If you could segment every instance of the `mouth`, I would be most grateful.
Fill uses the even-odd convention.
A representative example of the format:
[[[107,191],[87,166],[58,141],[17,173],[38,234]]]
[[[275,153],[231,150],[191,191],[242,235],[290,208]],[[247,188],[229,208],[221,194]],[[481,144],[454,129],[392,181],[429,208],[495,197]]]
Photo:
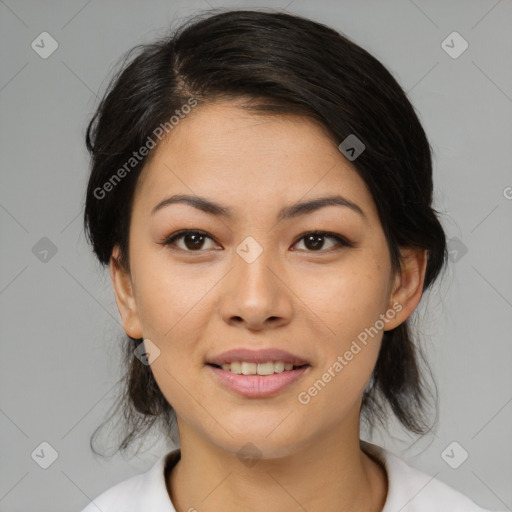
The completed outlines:
[[[251,399],[269,399],[276,396],[281,392],[295,385],[311,371],[311,365],[307,363],[301,364],[285,363],[281,361],[269,361],[261,363],[238,361],[220,364],[206,363],[205,367],[209,370],[214,382],[235,395]]]
[[[308,363],[298,364],[297,365],[282,361],[270,361],[258,363],[242,361],[232,361],[234,362],[221,364],[207,363],[207,365],[238,375],[252,375],[265,376],[304,369],[310,366]]]

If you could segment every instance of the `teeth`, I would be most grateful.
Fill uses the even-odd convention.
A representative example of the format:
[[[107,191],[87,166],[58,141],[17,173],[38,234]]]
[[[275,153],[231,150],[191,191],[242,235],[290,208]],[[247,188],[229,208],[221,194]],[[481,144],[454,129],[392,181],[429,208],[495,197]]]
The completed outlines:
[[[251,375],[270,375],[274,373],[280,373],[284,371],[289,371],[293,369],[293,364],[280,361],[274,362],[271,361],[263,363],[237,362],[225,363],[221,365],[222,369],[236,374]]]
[[[274,363],[274,372],[276,373],[280,373],[284,371],[285,367],[285,363],[280,361]]]
[[[235,362],[230,364],[228,363],[227,362],[227,366],[231,367],[226,369],[236,374],[242,374],[241,362]]]
[[[255,363],[242,362],[241,364],[242,374],[245,375],[252,375],[257,373],[257,364]]]
[[[275,369],[274,363],[272,362],[268,362],[264,363],[259,363],[257,364],[256,373],[259,375],[270,375],[274,373]]]

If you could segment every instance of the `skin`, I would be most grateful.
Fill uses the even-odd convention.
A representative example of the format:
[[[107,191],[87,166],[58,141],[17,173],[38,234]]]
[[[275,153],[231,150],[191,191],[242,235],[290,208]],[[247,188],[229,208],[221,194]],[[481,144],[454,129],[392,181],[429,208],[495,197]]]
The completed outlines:
[[[236,102],[219,102],[195,108],[155,149],[142,172],[135,193],[130,227],[129,272],[118,264],[118,247],[113,250],[110,267],[117,303],[127,335],[151,340],[161,351],[150,367],[158,384],[177,416],[182,458],[168,478],[168,492],[177,511],[227,511],[381,511],[387,496],[386,471],[359,448],[360,399],[376,362],[383,332],[403,323],[420,302],[426,265],[425,250],[403,247],[403,270],[393,275],[388,247],[372,196],[350,162],[342,155],[323,127],[309,118],[297,116],[262,116],[242,110]],[[220,386],[205,363],[208,357],[236,347],[262,348],[277,347],[299,355],[311,364],[306,374],[291,386],[269,398],[246,398]],[[366,328],[373,326],[380,315],[392,310],[395,303],[402,308],[307,405],[298,402],[298,393],[308,390]],[[278,210],[293,203],[339,193],[362,208],[363,216],[346,207],[329,206],[286,220],[277,221]],[[151,215],[152,208],[168,196],[181,193],[205,197],[233,210],[232,219],[219,218],[186,204],[170,204]],[[210,237],[196,250],[188,237],[174,241],[175,250],[159,242],[184,228],[205,230]],[[340,246],[328,236],[317,251],[305,242],[304,234],[315,229],[337,233],[353,243],[354,247]],[[235,250],[247,236],[252,236],[264,250],[250,265]],[[249,468],[236,453],[248,442],[256,446],[262,456]]]

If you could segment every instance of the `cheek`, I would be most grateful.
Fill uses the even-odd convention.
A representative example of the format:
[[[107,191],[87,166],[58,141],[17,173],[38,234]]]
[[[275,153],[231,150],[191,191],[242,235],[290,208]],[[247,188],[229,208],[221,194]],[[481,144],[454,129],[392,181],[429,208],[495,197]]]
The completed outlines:
[[[329,341],[323,348],[339,351],[348,343],[364,330],[373,326],[378,319],[380,314],[384,313],[388,304],[388,293],[389,271],[387,266],[379,262],[376,254],[365,254],[359,251],[335,268],[330,269],[328,275],[317,273],[316,274],[304,272],[294,288],[297,296],[301,297],[311,313],[311,318],[317,317],[323,338]]]
[[[322,348],[317,351],[319,363],[302,387],[298,400],[312,414],[317,418],[317,423],[327,430],[353,410],[371,376],[377,360],[382,340],[382,321],[379,321],[380,315],[385,312],[385,282],[381,285],[367,274],[354,272],[354,274],[342,277],[331,282],[322,298],[323,308],[318,308],[319,314],[323,321],[321,329],[323,334],[317,336],[317,342]]]
[[[349,258],[334,272],[330,273],[329,278],[320,280],[318,276],[306,275],[299,281],[301,297],[309,297],[305,301],[314,315],[322,321],[318,323],[317,343],[321,344],[321,350],[316,351],[319,357],[319,365],[306,384],[304,400],[310,399],[317,411],[327,408],[331,413],[325,412],[328,417],[336,409],[344,409],[355,403],[371,375],[377,359],[382,339],[383,323],[380,316],[387,311],[388,297],[389,267],[385,256],[382,252],[360,251]]]
[[[174,340],[193,337],[195,332],[199,332],[202,324],[202,318],[211,308],[208,302],[209,298],[206,292],[215,285],[218,280],[199,265],[171,265],[169,256],[163,251],[151,257],[141,258],[134,262],[134,272],[136,276],[136,302],[145,337],[154,338],[159,341],[162,346],[175,345]]]
[[[200,344],[215,306],[212,302],[214,294],[209,292],[220,279],[199,265],[171,265],[169,256],[163,251],[155,255],[139,257],[133,261],[133,272],[136,278],[136,300],[144,337],[149,339],[159,348],[159,355],[151,365],[151,369],[158,384],[167,400],[178,411],[186,409],[190,397],[185,390],[191,389],[190,378],[203,368],[204,347]],[[196,389],[193,395],[200,400],[201,389]]]

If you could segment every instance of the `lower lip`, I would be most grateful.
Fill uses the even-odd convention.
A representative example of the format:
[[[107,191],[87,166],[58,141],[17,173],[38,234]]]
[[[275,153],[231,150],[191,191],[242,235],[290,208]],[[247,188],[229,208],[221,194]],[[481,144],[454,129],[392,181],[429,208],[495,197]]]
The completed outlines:
[[[221,383],[229,389],[243,396],[255,398],[262,398],[271,396],[276,394],[301,378],[308,370],[311,366],[306,366],[292,370],[265,376],[236,374],[208,364],[207,366]]]

